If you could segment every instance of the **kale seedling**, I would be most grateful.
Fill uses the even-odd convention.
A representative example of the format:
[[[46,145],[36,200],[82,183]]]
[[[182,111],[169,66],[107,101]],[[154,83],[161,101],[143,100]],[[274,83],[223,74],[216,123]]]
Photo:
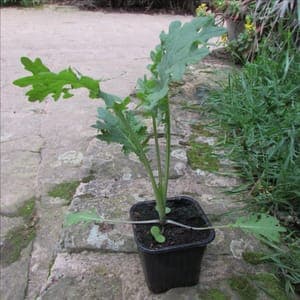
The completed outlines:
[[[158,220],[153,220],[152,223],[169,223],[176,224],[171,220],[167,220],[166,215],[168,211],[166,204],[168,190],[171,144],[171,125],[168,93],[170,84],[181,80],[188,65],[198,62],[209,54],[208,40],[220,36],[225,33],[225,29],[215,26],[213,17],[198,17],[187,23],[183,24],[179,21],[171,22],[168,33],[162,32],[160,36],[160,43],[150,55],[152,62],[148,67],[152,75],[138,80],[137,96],[139,101],[135,109],[129,109],[129,104],[133,100],[129,97],[123,98],[104,92],[100,87],[100,81],[83,75],[71,68],[65,69],[58,73],[51,72],[38,57],[34,61],[22,56],[21,61],[27,71],[33,74],[16,80],[14,84],[20,87],[32,87],[26,94],[29,101],[43,101],[50,95],[55,101],[61,98],[69,98],[73,96],[72,90],[83,87],[89,91],[89,97],[93,99],[98,98],[104,100],[105,106],[98,109],[98,117],[96,122],[93,126],[98,132],[97,138],[108,143],[118,143],[122,145],[124,154],[135,153],[147,171],[153,190],[156,202],[156,209],[158,213]],[[254,216],[246,220],[241,218],[234,224],[225,225],[219,227],[238,227],[264,236],[272,240],[279,239],[279,232],[285,230],[278,225],[278,221],[269,216],[261,215],[260,217]],[[66,223],[70,225],[81,221],[88,222],[121,222],[116,220],[104,220],[92,211],[68,214]],[[155,140],[155,149],[158,172],[158,178],[154,177],[153,167],[148,156],[150,138]],[[158,226],[152,226],[151,233],[157,242],[163,243],[165,239]],[[159,142],[158,126],[163,126],[166,149],[163,155]],[[151,134],[140,116],[146,119],[152,119],[152,131]],[[196,230],[206,230],[209,228],[192,228]],[[182,223],[176,225],[191,228]]]

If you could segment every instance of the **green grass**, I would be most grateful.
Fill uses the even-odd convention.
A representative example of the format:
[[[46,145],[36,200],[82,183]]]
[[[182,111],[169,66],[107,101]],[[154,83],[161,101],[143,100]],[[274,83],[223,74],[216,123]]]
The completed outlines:
[[[219,144],[227,149],[228,156],[234,162],[246,188],[243,192],[249,208],[254,211],[269,213],[277,217],[291,232],[291,236],[283,241],[281,246],[271,245],[267,261],[276,267],[276,273],[285,283],[287,292],[293,292],[294,286],[300,285],[300,245],[296,242],[300,235],[299,227],[300,221],[300,87],[300,54],[298,50],[287,47],[284,51],[270,52],[266,50],[262,51],[253,63],[247,63],[241,70],[230,75],[227,82],[218,90],[213,92],[208,99],[208,106],[215,120],[215,125],[224,135]]]
[[[293,53],[293,55],[280,57],[276,61],[264,55],[258,58],[254,63],[246,65],[241,72],[231,75],[225,86],[210,97],[210,104],[218,124],[226,133],[223,145],[229,149],[231,159],[235,161],[241,175],[248,182],[252,203],[256,208],[291,221],[300,220],[300,193],[299,189],[300,183],[300,84],[300,54]]]

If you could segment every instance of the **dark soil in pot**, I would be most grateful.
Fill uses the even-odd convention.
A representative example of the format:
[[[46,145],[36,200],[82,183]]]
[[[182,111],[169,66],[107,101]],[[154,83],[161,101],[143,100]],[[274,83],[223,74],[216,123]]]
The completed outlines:
[[[161,244],[155,242],[150,232],[152,224],[148,225],[133,225],[134,234],[144,273],[146,283],[151,291],[155,293],[161,293],[173,288],[190,286],[198,284],[201,267],[201,263],[206,246],[214,239],[215,233],[213,229],[202,231],[191,230],[168,224],[163,227],[163,233],[166,238],[166,242]],[[198,227],[207,227],[211,225],[205,214],[201,208],[198,202],[187,196],[181,196],[168,199],[167,206],[172,210],[166,218],[188,225]],[[142,220],[157,219],[158,215],[155,209],[155,201],[145,201],[134,204],[130,211],[130,216],[132,220]]]
[[[166,238],[166,242],[161,244],[155,241],[150,233],[150,230],[153,224],[147,224],[143,225],[139,225],[135,227],[135,232],[137,237],[137,241],[146,248],[153,249],[158,249],[171,246],[194,243],[196,241],[206,240],[210,236],[210,231],[197,231],[176,226],[175,225],[167,224],[162,227],[163,234]],[[187,225],[195,227],[206,227],[207,225],[204,219],[199,216],[199,211],[195,204],[185,197],[180,197],[176,198],[172,198],[167,201],[167,205],[171,210],[171,212],[167,214],[167,218],[181,223]],[[144,205],[136,206],[131,216],[132,219],[136,221],[145,220],[158,219],[158,214],[155,208],[155,202],[151,201],[145,201]]]

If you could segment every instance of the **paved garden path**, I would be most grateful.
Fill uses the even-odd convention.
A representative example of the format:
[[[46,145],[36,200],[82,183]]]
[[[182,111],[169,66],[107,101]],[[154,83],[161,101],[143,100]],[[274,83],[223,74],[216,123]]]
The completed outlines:
[[[84,74],[103,79],[102,86],[106,91],[123,96],[133,93],[137,77],[143,76],[148,60],[149,52],[158,42],[158,35],[172,20],[179,19],[187,22],[191,17],[168,15],[153,15],[78,11],[74,8],[50,6],[45,8],[27,9],[6,8],[1,10],[1,291],[2,300],[38,299],[198,299],[208,288],[217,288],[216,293],[223,291],[235,297],[224,280],[236,273],[253,272],[257,270],[241,260],[241,253],[246,248],[254,249],[251,240],[237,234],[219,231],[216,240],[209,250],[204,265],[200,284],[194,288],[174,290],[159,296],[151,295],[145,285],[129,226],[113,226],[103,230],[95,225],[62,229],[63,217],[66,211],[93,208],[110,217],[125,218],[131,204],[138,200],[153,198],[141,167],[133,156],[128,161],[120,154],[118,146],[101,143],[94,138],[95,131],[91,128],[100,102],[88,100],[85,91],[77,91],[75,99],[56,102],[34,103],[26,102],[24,91],[12,85],[13,80],[26,74],[19,61],[21,56],[40,57],[52,70],[59,70],[63,67],[72,66]],[[203,131],[198,123],[199,112],[190,110],[201,103],[204,94],[212,79],[207,76],[208,64],[190,70],[184,84],[174,90],[173,103],[174,132],[170,194],[192,194],[212,216],[237,205],[222,195],[220,188],[236,185],[236,178],[225,177],[212,173],[208,166],[191,169],[188,163],[186,146],[191,138],[208,146],[214,144],[214,138]],[[214,170],[216,162],[212,161]]]
[[[136,79],[144,74],[150,51],[158,42],[158,35],[162,29],[167,29],[168,24],[174,19],[189,20],[190,17],[166,15],[127,14],[80,11],[74,8],[49,6],[45,8],[25,9],[8,8],[1,10],[1,191],[1,206],[2,220],[1,239],[5,236],[9,230],[24,223],[21,218],[9,218],[9,214],[16,214],[17,209],[33,196],[37,198],[39,224],[37,228],[37,237],[32,250],[31,263],[29,257],[30,249],[25,249],[21,260],[14,263],[13,267],[6,267],[3,276],[1,291],[6,290],[3,299],[22,299],[26,288],[28,264],[34,269],[40,278],[48,275],[49,263],[61,223],[63,211],[61,204],[47,198],[47,192],[58,183],[83,178],[89,171],[83,161],[83,157],[91,140],[96,132],[90,128],[95,119],[97,102],[88,101],[85,93],[77,93],[76,99],[54,103],[50,101],[42,104],[26,102],[23,90],[12,85],[13,80],[26,74],[20,63],[20,56],[27,56],[33,58],[40,57],[52,70],[59,70],[63,67],[73,66],[84,74],[90,75],[104,80],[102,86],[109,92],[125,96],[134,90]],[[35,257],[46,259],[35,263]],[[28,248],[32,248],[31,242]]]

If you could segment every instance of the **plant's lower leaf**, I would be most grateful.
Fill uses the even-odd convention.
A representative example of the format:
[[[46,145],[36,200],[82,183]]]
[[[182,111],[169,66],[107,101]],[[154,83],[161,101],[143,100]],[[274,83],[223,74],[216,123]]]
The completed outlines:
[[[97,222],[103,222],[103,218],[100,217],[96,212],[97,211],[84,211],[82,212],[71,212],[66,215],[64,222],[64,226],[69,226],[74,225],[80,223],[84,223]]]
[[[286,232],[286,229],[280,225],[279,221],[274,217],[265,214],[259,213],[261,214],[253,214],[249,216],[245,217],[241,217],[237,219],[235,223],[232,227],[237,227],[248,233],[254,234],[258,237],[262,237],[272,242],[279,242],[280,238],[280,233]]]

